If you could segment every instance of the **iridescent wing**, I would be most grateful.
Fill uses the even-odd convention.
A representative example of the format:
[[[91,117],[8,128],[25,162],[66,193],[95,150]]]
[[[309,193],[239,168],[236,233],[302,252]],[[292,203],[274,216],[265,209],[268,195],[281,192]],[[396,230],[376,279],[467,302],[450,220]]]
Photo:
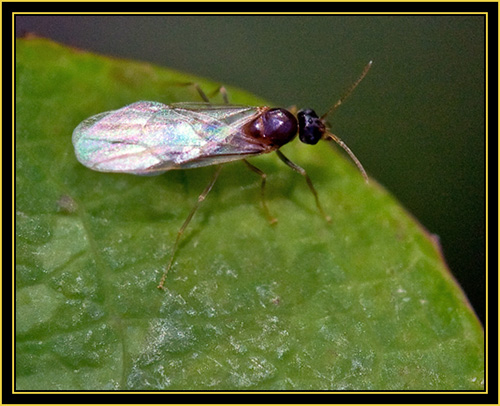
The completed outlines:
[[[257,107],[226,105],[213,105],[206,103],[180,103],[169,105],[156,102],[140,101],[117,110],[98,114],[83,121],[73,132],[73,142],[78,160],[91,169],[104,172],[121,172],[143,175],[156,174],[173,169],[180,169],[204,166],[241,159],[246,156],[257,155],[268,151],[241,130],[244,125],[259,116],[261,110]]]

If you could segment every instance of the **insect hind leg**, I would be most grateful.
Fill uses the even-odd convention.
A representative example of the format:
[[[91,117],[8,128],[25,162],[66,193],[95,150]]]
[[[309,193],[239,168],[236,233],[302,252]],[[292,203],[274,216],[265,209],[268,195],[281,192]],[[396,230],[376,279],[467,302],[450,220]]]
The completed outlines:
[[[221,85],[211,93],[210,92],[210,96],[207,95],[198,83],[194,82],[189,82],[180,84],[182,86],[189,86],[194,87],[194,88],[197,92],[202,100],[207,103],[212,103],[210,99],[215,97],[220,94],[223,100],[224,104],[229,104],[229,100],[227,91],[225,87]]]
[[[170,270],[173,264],[174,258],[182,235],[196,212],[214,185],[219,175],[223,165],[219,165],[214,173],[213,177],[200,195],[199,195],[196,203],[181,227],[178,231],[176,239],[173,247],[171,256],[168,264],[166,268],[157,287],[159,289],[163,289],[165,281]]]
[[[280,150],[276,150],[276,153],[281,160],[288,166],[295,171],[302,175],[305,179],[310,190],[314,196],[317,208],[321,214],[327,222],[331,222],[331,216],[326,215],[320,203],[319,197],[317,192],[310,178],[305,170],[301,167],[289,160]]]

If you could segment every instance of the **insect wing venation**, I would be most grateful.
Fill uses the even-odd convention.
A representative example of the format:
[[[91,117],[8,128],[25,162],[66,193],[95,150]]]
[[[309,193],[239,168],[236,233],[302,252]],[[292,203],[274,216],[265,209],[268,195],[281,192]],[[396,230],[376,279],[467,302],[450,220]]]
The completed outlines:
[[[73,132],[73,142],[78,160],[83,164],[95,170],[105,172],[123,172],[143,175],[160,173],[168,170],[203,166],[240,159],[242,155],[254,155],[264,152],[262,146],[248,141],[248,137],[241,131],[241,127],[259,114],[259,109],[255,107],[226,105],[220,106],[203,103],[180,103],[169,105],[156,102],[141,101],[116,110],[98,114],[83,121]]]

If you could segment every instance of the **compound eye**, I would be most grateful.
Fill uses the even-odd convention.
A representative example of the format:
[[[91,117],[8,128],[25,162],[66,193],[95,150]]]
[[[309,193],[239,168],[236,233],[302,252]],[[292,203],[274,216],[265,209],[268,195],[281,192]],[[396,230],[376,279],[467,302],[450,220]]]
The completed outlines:
[[[299,111],[297,115],[298,120],[299,132],[299,139],[304,143],[308,144],[313,145],[317,144],[322,137],[325,132],[325,124],[312,109],[305,109]]]

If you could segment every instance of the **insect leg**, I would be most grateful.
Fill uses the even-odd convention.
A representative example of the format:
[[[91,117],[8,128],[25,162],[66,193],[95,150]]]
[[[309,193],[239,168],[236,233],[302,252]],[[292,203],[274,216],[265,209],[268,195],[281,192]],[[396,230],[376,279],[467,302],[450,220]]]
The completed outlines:
[[[163,274],[159,284],[157,287],[162,290],[168,273],[172,266],[173,262],[179,243],[181,236],[196,212],[214,185],[221,171],[222,165],[219,165],[216,170],[210,182],[199,196],[197,201],[195,205],[192,209],[188,216],[179,230],[174,244],[170,260]]]
[[[218,95],[219,94],[221,95],[224,102],[224,104],[229,104],[228,94],[226,88],[223,86],[219,86],[214,92],[210,94],[210,98],[212,98]],[[195,86],[200,95],[204,100],[205,101],[210,103],[209,99],[198,84],[195,84]]]
[[[190,86],[194,87],[203,101],[207,103],[211,103],[210,98],[214,97],[220,93],[225,104],[229,104],[228,94],[227,91],[224,86],[219,86],[214,92],[210,94],[210,97],[204,92],[199,84],[195,82],[188,82],[184,83],[178,84],[178,86]]]
[[[210,98],[208,97],[204,91],[203,91],[198,83],[193,83],[193,85],[199,94],[200,96],[205,102],[210,103],[211,103],[209,99],[214,97],[220,93],[225,104],[229,104],[229,101],[227,91],[224,86],[219,86],[214,92],[210,94]]]
[[[229,104],[229,100],[227,91],[225,87],[224,86],[220,86],[217,90],[217,93],[220,93],[222,97],[225,104]]]
[[[245,159],[243,159],[243,161],[247,166],[247,167],[260,176],[262,180],[261,185],[261,199],[263,208],[270,224],[275,224],[277,221],[277,219],[271,215],[268,207],[267,204],[265,196],[265,187],[267,176],[265,173]]]
[[[200,96],[205,102],[210,103],[210,101],[206,94],[204,92],[201,88],[199,84],[197,83],[193,83],[193,84],[195,88],[199,94]]]
[[[307,173],[303,168],[297,165],[288,159],[280,150],[276,150],[278,157],[288,166],[292,169],[300,174],[305,178],[309,188],[313,194],[316,202],[317,207],[321,214],[327,222],[331,222],[331,217],[325,214],[320,203],[319,198],[317,192],[312,183],[312,182]]]

